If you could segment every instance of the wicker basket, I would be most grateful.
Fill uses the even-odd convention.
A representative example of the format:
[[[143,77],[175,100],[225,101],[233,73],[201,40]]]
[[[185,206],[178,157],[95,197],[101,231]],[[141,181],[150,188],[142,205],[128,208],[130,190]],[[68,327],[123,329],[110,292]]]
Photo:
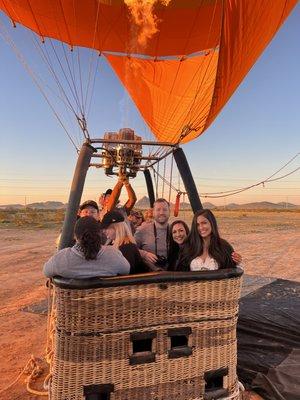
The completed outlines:
[[[55,305],[53,311],[53,317],[55,321],[54,338],[54,349],[50,395],[51,400],[107,399],[116,400],[169,400],[175,397],[179,400],[211,399],[224,397],[237,398],[236,355],[236,327],[242,272],[239,268],[233,271],[224,270],[211,272],[145,274],[140,276],[123,277],[81,281],[54,279],[55,289]]]

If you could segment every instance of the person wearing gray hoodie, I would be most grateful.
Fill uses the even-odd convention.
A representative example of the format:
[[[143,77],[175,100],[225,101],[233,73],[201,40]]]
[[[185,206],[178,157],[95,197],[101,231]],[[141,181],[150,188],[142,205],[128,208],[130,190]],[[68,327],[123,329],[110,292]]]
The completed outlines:
[[[43,272],[45,276],[50,278],[56,276],[79,279],[95,277],[104,277],[129,274],[130,266],[128,262],[119,250],[111,246],[105,246],[101,245],[101,233],[100,224],[92,217],[88,217],[79,218],[75,226],[75,236],[76,242],[74,246],[70,248],[65,248],[59,251],[46,262],[43,268]]]

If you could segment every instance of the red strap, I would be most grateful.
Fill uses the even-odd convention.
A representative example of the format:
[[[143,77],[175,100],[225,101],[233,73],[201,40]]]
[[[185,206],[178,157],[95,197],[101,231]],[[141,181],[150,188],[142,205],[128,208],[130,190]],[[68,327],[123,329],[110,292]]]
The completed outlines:
[[[176,196],[174,211],[174,217],[177,217],[179,213],[180,205],[180,198],[181,194],[179,191]]]

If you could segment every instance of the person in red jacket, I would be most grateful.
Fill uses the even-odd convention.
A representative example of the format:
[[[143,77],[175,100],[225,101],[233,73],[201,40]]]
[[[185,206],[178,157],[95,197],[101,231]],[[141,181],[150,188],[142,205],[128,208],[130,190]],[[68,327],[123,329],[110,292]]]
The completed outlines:
[[[102,208],[100,212],[100,222],[106,213],[110,211],[116,210],[124,214],[124,217],[127,217],[134,206],[137,199],[134,191],[127,177],[121,176],[113,189],[109,189],[104,193],[100,196],[99,201],[100,207]],[[124,185],[127,192],[128,198],[124,206],[118,206],[120,194]]]

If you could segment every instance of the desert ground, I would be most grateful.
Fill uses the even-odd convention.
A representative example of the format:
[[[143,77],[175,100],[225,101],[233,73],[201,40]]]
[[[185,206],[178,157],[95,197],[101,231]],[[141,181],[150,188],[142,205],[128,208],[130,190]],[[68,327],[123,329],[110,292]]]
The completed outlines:
[[[35,310],[35,305],[47,300],[47,291],[44,278],[41,271],[43,264],[55,251],[55,241],[61,226],[62,214],[56,213],[49,223],[49,217],[38,213],[34,214],[33,219],[16,214],[13,218],[1,211],[0,220],[0,240],[1,244],[0,253],[0,275],[1,289],[0,293],[1,309],[0,317],[1,321],[0,346],[1,361],[0,370],[0,399],[17,400],[39,399],[43,398],[26,392],[25,375],[11,387],[3,391],[21,372],[31,355],[42,359],[44,354],[46,342],[46,326],[47,318],[45,314],[30,312]],[[216,213],[222,235],[243,255],[243,266],[247,274],[281,278],[300,281],[300,211],[218,211]],[[190,213],[181,213],[180,217],[190,221]],[[38,390],[42,390],[39,379],[34,385]]]

